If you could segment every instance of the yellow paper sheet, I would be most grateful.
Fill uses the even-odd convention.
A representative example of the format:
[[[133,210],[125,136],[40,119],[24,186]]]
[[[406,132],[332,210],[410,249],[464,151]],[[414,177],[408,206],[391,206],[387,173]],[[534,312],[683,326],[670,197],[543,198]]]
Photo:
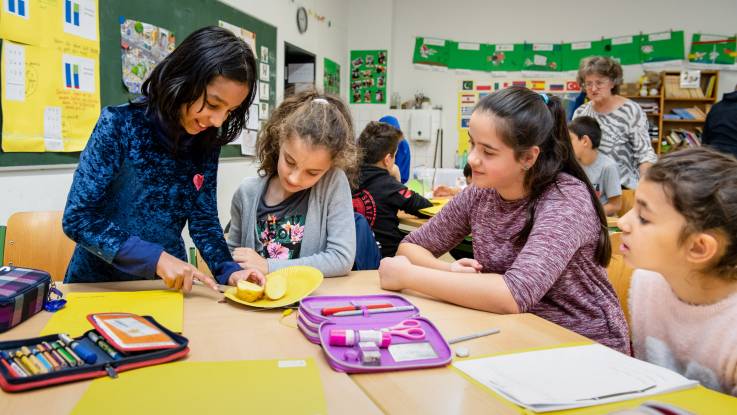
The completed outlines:
[[[420,212],[426,215],[431,216],[435,215],[447,204],[450,199],[448,198],[435,198],[431,199],[433,206],[426,208],[420,210]]]
[[[40,336],[59,333],[67,333],[76,337],[93,328],[86,318],[88,314],[106,312],[128,312],[137,314],[142,316],[147,315],[153,316],[157,322],[172,331],[181,333],[183,324],[183,295],[180,291],[154,290],[150,291],[124,292],[74,292],[66,295],[67,303],[65,307],[55,313],[41,332]]]
[[[2,133],[2,150],[8,152],[39,152],[50,151],[69,152],[80,151],[84,148],[99,115],[100,107],[99,53],[100,49],[99,33],[98,0],[50,1],[8,0],[0,10],[0,38],[4,39],[0,74],[1,81],[3,118]]]
[[[3,45],[2,62],[2,107],[4,115],[2,129],[2,150],[8,152],[78,151],[84,148],[99,115],[100,107],[99,72],[99,58],[93,49],[73,43],[60,43],[58,47],[51,49],[14,43],[5,41]]]
[[[72,1],[56,0],[34,1],[24,0],[3,0],[4,5],[0,9],[0,38],[28,45],[50,48],[58,47],[62,43],[73,43],[86,47],[94,48],[94,54],[99,54],[99,10],[98,0],[76,0]]]
[[[315,415],[328,413],[319,372],[313,359],[301,360],[263,360],[212,362],[181,362],[149,367],[121,373],[118,379],[102,378],[94,380],[71,413],[79,415],[86,414],[124,415],[141,413],[162,414],[305,414]]]

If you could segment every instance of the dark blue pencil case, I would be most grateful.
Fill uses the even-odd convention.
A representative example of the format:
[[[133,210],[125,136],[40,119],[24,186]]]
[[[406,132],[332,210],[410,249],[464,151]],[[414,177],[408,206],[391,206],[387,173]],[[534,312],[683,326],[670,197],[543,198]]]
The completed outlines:
[[[32,338],[0,342],[0,388],[8,392],[17,392],[82,380],[106,376],[116,378],[119,372],[169,362],[183,358],[189,353],[188,339],[165,328],[149,316],[143,316],[146,320],[165,333],[176,343],[175,347],[124,353],[116,345],[113,339],[102,335],[98,329],[90,330],[74,340],[97,356],[95,363],[89,364],[82,361],[78,354],[67,360],[57,346],[61,336],[55,334]],[[53,361],[66,360],[68,366],[42,373],[33,374],[21,357],[7,359],[10,354],[15,355],[25,346],[36,359],[32,361],[30,355],[20,352],[33,365],[35,360],[40,363],[37,367]],[[87,336],[91,332],[98,335],[119,354],[117,360]],[[56,354],[44,346],[37,348],[35,347],[42,344],[51,345]],[[77,361],[73,367],[68,360]]]

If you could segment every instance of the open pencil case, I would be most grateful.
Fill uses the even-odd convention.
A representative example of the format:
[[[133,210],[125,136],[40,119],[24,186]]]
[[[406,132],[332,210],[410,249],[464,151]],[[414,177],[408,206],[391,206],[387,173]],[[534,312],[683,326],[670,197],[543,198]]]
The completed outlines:
[[[400,295],[366,295],[364,296],[323,296],[307,297],[301,301],[298,314],[298,327],[310,341],[321,345],[330,366],[337,371],[349,373],[376,372],[436,367],[449,364],[452,359],[451,349],[439,331],[431,321],[419,315],[419,309]],[[337,308],[355,308],[344,315],[337,313],[327,316],[322,313],[324,309]],[[388,312],[368,307],[380,305],[399,310]]]
[[[75,338],[61,334],[56,334],[26,339],[0,342],[0,387],[7,392],[17,392],[81,380],[106,376],[116,378],[119,372],[168,362],[183,358],[189,353],[188,339],[165,328],[149,316],[139,316],[128,313],[100,313],[88,315],[88,319],[94,328]],[[109,330],[105,323],[118,323],[127,324],[137,330],[131,332],[133,337],[127,338]],[[138,339],[142,339],[147,342],[134,343]]]

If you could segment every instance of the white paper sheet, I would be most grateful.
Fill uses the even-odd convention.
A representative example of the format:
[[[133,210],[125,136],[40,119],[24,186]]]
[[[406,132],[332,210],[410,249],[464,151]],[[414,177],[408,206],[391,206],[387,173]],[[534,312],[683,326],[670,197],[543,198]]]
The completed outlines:
[[[3,42],[4,68],[4,83],[3,88],[6,100],[21,101],[25,101],[26,89],[25,47],[6,41]]]
[[[541,412],[588,406],[625,400],[692,387],[699,384],[669,370],[628,356],[598,344],[567,347],[460,361],[453,365],[482,384],[501,394],[519,405]]]

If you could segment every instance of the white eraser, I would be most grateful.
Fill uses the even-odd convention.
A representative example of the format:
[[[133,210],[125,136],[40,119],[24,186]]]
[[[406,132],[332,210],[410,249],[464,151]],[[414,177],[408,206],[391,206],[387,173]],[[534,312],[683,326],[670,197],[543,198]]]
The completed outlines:
[[[470,352],[468,348],[464,347],[458,347],[455,349],[455,353],[457,357],[464,358],[469,356],[470,354]]]

